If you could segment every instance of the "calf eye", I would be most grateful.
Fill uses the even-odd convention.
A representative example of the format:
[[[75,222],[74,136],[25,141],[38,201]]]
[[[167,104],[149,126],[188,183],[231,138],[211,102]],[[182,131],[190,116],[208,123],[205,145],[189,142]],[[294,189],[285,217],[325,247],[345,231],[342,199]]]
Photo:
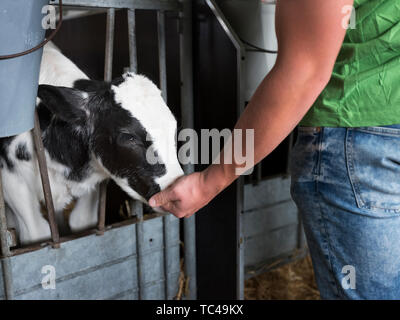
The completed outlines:
[[[119,140],[123,143],[127,143],[134,142],[136,141],[136,137],[134,135],[127,133],[123,133],[119,134]]]

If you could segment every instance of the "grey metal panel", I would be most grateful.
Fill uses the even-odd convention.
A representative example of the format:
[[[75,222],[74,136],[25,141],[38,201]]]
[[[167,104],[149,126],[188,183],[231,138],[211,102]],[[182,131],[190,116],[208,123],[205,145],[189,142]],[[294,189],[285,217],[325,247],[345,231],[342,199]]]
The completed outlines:
[[[52,265],[56,268],[57,278],[61,278],[69,275],[73,275],[77,273],[95,266],[99,266],[126,257],[136,254],[136,248],[134,234],[135,226],[131,225],[105,232],[104,236],[99,236],[93,235],[62,243],[60,249],[56,250],[48,247],[35,251],[12,257],[13,274],[16,275],[14,288],[17,292],[29,287],[36,285],[42,277],[41,270],[44,265]]]
[[[298,224],[297,209],[295,205],[292,201],[285,201],[287,202],[279,203],[276,205],[249,212],[243,216],[244,232],[246,239],[260,234],[264,234],[291,224]]]
[[[244,202],[245,210],[243,217],[245,240],[245,270],[247,278],[259,272],[268,270],[270,265],[275,265],[279,263],[286,263],[297,257],[296,253],[300,251],[305,253],[305,241],[304,234],[299,219],[297,207],[292,200],[290,194],[290,177],[283,176],[265,180],[257,185],[246,185]]]
[[[258,185],[245,185],[244,192],[244,210],[245,212],[268,206],[274,205],[277,203],[290,200],[291,199],[290,192],[290,178],[288,177],[283,176],[261,181]]]
[[[181,6],[178,0],[95,0],[97,1],[89,0],[64,0],[62,5],[75,6],[92,7],[103,8],[107,8],[112,7],[117,9],[124,8],[138,9],[171,10],[179,10]],[[57,0],[50,0],[50,4],[57,4],[60,2]]]
[[[11,257],[11,263],[16,299],[97,299],[138,297],[137,264],[135,230],[137,225],[133,224],[109,230],[102,236],[91,235],[62,243],[60,249],[53,249],[49,247]],[[143,276],[144,280],[143,299],[164,299],[163,250],[162,216],[143,221],[144,238],[143,247]],[[180,270],[179,257],[179,226],[172,224],[172,231],[168,239],[168,245],[171,253],[169,262],[171,283],[169,289],[172,296],[176,295],[178,288],[178,279]],[[56,290],[42,290],[41,282],[44,276],[41,271],[44,265],[51,265],[55,267],[56,273]],[[4,297],[4,292],[1,286],[0,297]]]
[[[136,270],[136,264],[133,257],[119,264],[113,264],[106,267],[85,273],[72,278],[67,277],[56,280],[56,289],[51,289],[45,290],[41,287],[40,283],[34,287],[20,292],[16,292],[15,299],[21,300],[34,299],[95,299],[104,299],[110,296],[119,294],[119,292],[128,290],[137,287]],[[38,274],[40,278],[44,275]]]
[[[137,290],[133,289],[134,290],[128,290],[124,292],[122,292],[117,295],[109,297],[105,300],[138,300],[138,294]]]
[[[286,252],[290,252],[297,249],[297,224],[292,224],[261,234],[245,239],[245,267],[258,264],[263,261],[280,255]]]

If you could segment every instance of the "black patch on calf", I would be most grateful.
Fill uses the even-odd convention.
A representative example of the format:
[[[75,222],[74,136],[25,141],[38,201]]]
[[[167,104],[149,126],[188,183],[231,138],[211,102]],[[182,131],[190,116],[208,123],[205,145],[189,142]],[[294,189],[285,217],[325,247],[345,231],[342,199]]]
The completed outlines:
[[[109,90],[95,110],[91,110],[94,132],[91,140],[93,150],[96,155],[101,161],[105,168],[114,175],[120,178],[126,178],[131,188],[144,198],[148,200],[151,196],[160,191],[160,188],[154,179],[163,175],[167,172],[164,164],[150,164],[146,158],[146,153],[149,148],[152,148],[152,141],[146,141],[147,133],[145,129],[138,120],[131,116],[130,112],[116,104],[112,92]]]
[[[8,148],[15,136],[11,137],[0,138],[0,168],[3,168],[3,164],[5,163],[8,169],[8,170],[12,171],[14,167],[14,164],[9,157],[8,150],[9,152]]]
[[[80,124],[66,122],[56,116],[42,103],[37,107],[42,133],[43,143],[50,156],[53,160],[62,164],[69,169],[68,176],[66,173],[66,178],[78,182],[83,180],[89,173],[90,152],[89,151],[89,138],[88,131],[80,129]]]
[[[71,180],[76,181],[81,181],[88,175],[89,171],[90,154],[89,153],[89,137],[83,132],[76,132],[74,125],[70,124],[56,118],[55,118],[44,132],[44,137],[43,142],[47,151],[52,159],[62,164],[71,170],[66,177]]]
[[[92,153],[112,175],[122,179],[127,179],[130,187],[144,198],[148,200],[151,196],[160,191],[159,185],[155,182],[155,178],[162,176],[167,172],[164,164],[150,164],[146,158],[147,149],[152,148],[152,141],[146,141],[147,133],[144,127],[125,109],[115,102],[114,95],[110,85],[118,85],[124,79],[118,79],[111,83],[99,81],[79,80],[74,83],[74,89],[46,86],[39,86],[39,93],[43,104],[39,105],[38,109],[45,147],[52,158],[70,169],[68,178],[76,181],[80,181],[90,174],[90,162]],[[83,99],[82,92],[88,92],[88,97]]]
[[[27,148],[26,143],[19,143],[16,149],[15,154],[16,158],[22,161],[30,161],[31,159],[31,155],[28,151]]]

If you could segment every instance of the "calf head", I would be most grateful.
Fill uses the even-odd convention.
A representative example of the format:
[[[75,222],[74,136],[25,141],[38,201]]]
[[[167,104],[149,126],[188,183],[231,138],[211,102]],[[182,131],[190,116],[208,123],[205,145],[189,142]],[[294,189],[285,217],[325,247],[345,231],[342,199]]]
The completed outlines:
[[[53,119],[70,131],[71,136],[81,136],[87,150],[81,150],[89,155],[91,166],[102,171],[112,179],[126,192],[133,198],[146,202],[154,194],[165,188],[183,173],[176,155],[176,132],[177,126],[175,118],[163,100],[159,89],[148,79],[143,76],[130,73],[126,73],[123,77],[110,83],[88,80],[77,80],[73,88],[58,87],[46,85],[39,86],[38,95],[41,101],[53,115]]]

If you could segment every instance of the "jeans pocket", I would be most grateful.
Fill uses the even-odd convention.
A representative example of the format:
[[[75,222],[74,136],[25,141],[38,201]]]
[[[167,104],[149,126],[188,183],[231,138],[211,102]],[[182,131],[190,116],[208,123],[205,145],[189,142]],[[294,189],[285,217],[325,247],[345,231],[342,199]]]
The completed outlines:
[[[400,129],[396,128],[377,127],[348,128],[346,142],[346,153],[348,172],[358,207],[384,216],[388,213],[400,213]]]

